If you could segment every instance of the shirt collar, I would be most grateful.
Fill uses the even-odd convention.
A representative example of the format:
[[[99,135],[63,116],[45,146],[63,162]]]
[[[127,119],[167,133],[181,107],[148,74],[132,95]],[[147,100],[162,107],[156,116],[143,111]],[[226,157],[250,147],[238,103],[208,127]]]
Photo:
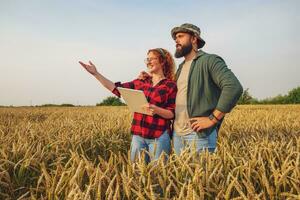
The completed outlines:
[[[196,55],[193,59],[193,61],[198,59],[200,57],[205,54],[205,52],[201,50],[199,50]],[[185,59],[180,65],[181,66],[185,63]]]

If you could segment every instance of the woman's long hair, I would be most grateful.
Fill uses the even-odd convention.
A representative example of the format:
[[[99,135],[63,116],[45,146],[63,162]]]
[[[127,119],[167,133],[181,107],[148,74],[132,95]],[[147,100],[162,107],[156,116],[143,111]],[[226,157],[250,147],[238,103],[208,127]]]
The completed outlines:
[[[163,72],[165,77],[171,80],[175,80],[175,63],[173,58],[171,54],[166,50],[162,48],[157,48],[155,49],[151,49],[148,51],[148,55],[151,52],[158,56],[160,63],[163,63]]]

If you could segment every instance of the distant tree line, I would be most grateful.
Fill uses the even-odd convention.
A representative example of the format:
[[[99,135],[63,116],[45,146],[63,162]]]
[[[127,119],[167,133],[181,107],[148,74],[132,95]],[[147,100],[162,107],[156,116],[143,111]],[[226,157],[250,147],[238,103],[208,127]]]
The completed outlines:
[[[289,91],[287,95],[278,95],[274,97],[266,98],[261,100],[257,100],[259,99],[253,97],[249,92],[249,88],[245,89],[243,93],[238,101],[238,104],[300,104],[300,86]],[[126,104],[122,102],[120,98],[113,96],[109,96],[103,100],[99,103],[96,104],[96,106],[125,106]],[[34,107],[74,107],[75,105],[67,103],[63,103],[65,104],[49,104],[37,105]],[[14,107],[13,105],[9,106],[1,106],[0,104],[0,107]]]
[[[257,100],[259,99],[253,97],[249,92],[249,88],[243,91],[243,93],[240,98],[238,102],[238,104],[299,104],[300,102],[300,87],[297,87],[289,91],[287,95],[278,95],[274,97],[266,98],[261,100]]]
[[[38,105],[24,106],[25,107],[75,107],[75,105],[67,103],[63,103],[65,104],[46,104]],[[4,106],[0,105],[0,109],[2,107],[24,107],[22,106],[16,106],[12,105],[8,106]]]
[[[114,96],[110,96],[106,98],[101,102],[95,105],[98,106],[125,106],[126,104],[121,101],[120,98]]]
[[[75,105],[67,103],[63,103],[65,104],[46,104],[38,105],[35,107],[75,107]]]
[[[238,102],[238,104],[300,104],[300,86],[289,91],[287,95],[278,95],[274,97],[266,98],[261,100],[257,100],[259,99],[253,97],[249,92],[249,88],[245,89]],[[120,99],[120,98],[114,96],[110,96],[110,97],[105,98],[102,102],[97,104],[97,106],[122,106],[126,105]]]

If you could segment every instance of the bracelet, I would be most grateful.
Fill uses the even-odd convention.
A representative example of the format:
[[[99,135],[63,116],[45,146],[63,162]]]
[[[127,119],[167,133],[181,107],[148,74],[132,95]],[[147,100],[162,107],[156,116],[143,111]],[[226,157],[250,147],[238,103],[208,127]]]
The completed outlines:
[[[219,119],[213,114],[215,113],[210,114],[218,121],[221,121],[221,119]]]
[[[216,117],[213,113],[211,114],[207,117],[211,120],[216,119],[217,123],[216,121],[216,124],[220,124],[220,120],[217,118]]]

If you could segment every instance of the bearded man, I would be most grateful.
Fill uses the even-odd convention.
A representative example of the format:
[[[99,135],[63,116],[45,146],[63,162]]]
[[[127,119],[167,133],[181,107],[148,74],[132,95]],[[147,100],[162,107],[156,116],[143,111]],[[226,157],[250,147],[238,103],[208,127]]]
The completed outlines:
[[[178,27],[172,28],[171,33],[172,37],[176,43],[176,47],[175,58],[184,57],[184,61],[179,65],[176,75],[177,85],[178,90],[176,100],[175,116],[173,138],[175,154],[179,155],[181,151],[187,148],[195,148],[198,153],[206,149],[211,152],[215,151],[217,142],[218,132],[226,113],[229,113],[236,104],[243,91],[241,84],[234,74],[227,66],[224,61],[220,56],[213,54],[208,54],[200,49],[206,44],[202,37],[200,37],[200,28],[192,24],[185,23]]]

